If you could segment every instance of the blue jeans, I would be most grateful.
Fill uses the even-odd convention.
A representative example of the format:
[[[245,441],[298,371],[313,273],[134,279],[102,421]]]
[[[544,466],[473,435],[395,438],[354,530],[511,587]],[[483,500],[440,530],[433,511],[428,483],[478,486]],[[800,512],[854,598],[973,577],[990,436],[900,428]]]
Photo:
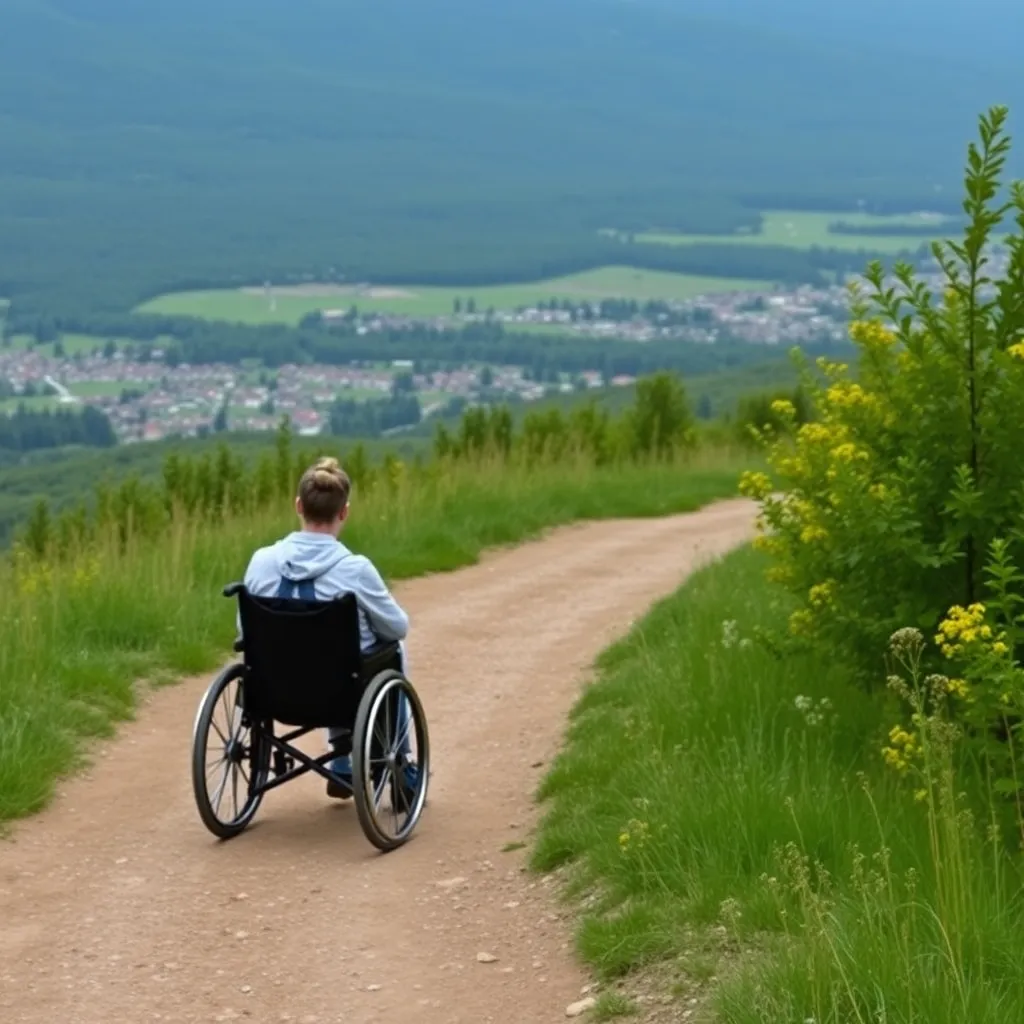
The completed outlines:
[[[406,755],[411,754],[411,745],[406,730],[409,720],[410,713],[408,700],[403,696],[400,700],[399,705],[397,726],[403,738],[399,747],[399,752]],[[352,777],[351,755],[341,755],[333,760],[330,764],[331,770],[348,778]],[[407,671],[407,659],[404,642],[400,641],[398,645],[399,649],[399,670],[405,675]],[[328,731],[328,740],[333,744],[334,740],[347,735],[345,730],[330,727]]]

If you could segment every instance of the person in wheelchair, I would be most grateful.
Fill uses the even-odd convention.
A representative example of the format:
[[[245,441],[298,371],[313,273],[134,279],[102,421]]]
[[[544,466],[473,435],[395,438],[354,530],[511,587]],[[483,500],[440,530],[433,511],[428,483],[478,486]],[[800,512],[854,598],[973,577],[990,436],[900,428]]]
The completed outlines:
[[[272,545],[258,549],[253,555],[244,576],[244,584],[251,595],[328,601],[350,592],[358,603],[361,647],[366,653],[382,643],[398,641],[402,673],[406,670],[405,644],[409,626],[408,616],[393,597],[376,567],[367,557],[351,552],[338,538],[348,516],[351,482],[335,458],[322,458],[302,474],[294,506],[302,527]],[[338,755],[332,764],[332,769],[349,780],[347,786],[329,782],[326,791],[331,798],[346,799],[352,797],[351,736],[342,729],[330,729],[327,737]],[[403,718],[409,709],[403,704],[399,713]]]

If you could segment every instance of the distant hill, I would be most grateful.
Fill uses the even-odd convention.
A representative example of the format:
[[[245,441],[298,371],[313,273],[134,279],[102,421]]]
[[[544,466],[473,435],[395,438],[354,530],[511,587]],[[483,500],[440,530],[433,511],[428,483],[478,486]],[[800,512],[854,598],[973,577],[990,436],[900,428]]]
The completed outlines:
[[[597,258],[599,228],[661,226],[708,232],[755,222],[757,207],[807,205],[907,209],[952,203],[967,140],[980,109],[1024,95],[1020,77],[984,60],[929,59],[927,37],[901,60],[863,40],[846,46],[800,25],[799,16],[821,26],[799,3],[718,5],[650,0],[235,0],[182,0],[170,5],[124,0],[5,0],[0,82],[0,290],[23,308],[128,308],[141,298],[172,286],[300,274],[412,279],[440,269],[546,276],[550,270]]]

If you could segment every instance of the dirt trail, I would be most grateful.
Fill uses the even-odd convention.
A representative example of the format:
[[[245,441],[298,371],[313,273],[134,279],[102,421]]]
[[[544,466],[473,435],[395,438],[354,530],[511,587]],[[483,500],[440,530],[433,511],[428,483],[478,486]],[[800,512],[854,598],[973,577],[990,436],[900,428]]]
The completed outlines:
[[[537,815],[531,796],[564,731],[565,716],[595,655],[695,567],[751,536],[752,505],[732,500],[691,515],[656,520],[591,523],[558,530],[541,541],[488,556],[477,566],[400,585],[396,593],[411,613],[410,674],[423,697],[431,729],[434,769],[429,803],[413,841],[395,853],[379,856],[362,836],[353,807],[327,800],[321,780],[308,776],[268,795],[252,827],[235,840],[219,845],[198,822],[190,787],[189,748],[193,716],[207,677],[157,692],[117,739],[101,749],[88,776],[68,782],[50,809],[15,829],[12,841],[0,841],[0,1020],[5,1023],[122,1024],[237,1020],[364,1024],[410,1018],[422,1024],[530,1024],[561,1019],[587,979],[572,955],[570,929],[547,885],[523,872],[524,852],[501,852],[506,844],[526,840]],[[477,963],[479,951],[498,957],[494,963]]]

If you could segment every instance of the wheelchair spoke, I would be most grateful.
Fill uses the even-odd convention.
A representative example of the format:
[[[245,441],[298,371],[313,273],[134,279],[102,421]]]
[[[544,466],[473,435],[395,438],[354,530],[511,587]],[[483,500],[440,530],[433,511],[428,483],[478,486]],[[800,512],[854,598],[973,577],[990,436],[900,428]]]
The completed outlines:
[[[229,732],[231,731],[234,720],[234,715],[232,711],[231,703],[227,699],[229,687],[225,687],[221,694],[220,705],[224,708],[225,716],[228,726]]]
[[[407,816],[412,810],[407,794],[407,787],[396,779],[397,783],[393,790],[393,795],[392,806],[395,807],[395,802],[394,795],[396,793],[404,809],[404,815]]]
[[[208,763],[206,771],[207,785],[209,789],[209,786],[211,773],[215,772],[219,768],[225,764],[227,760],[226,756],[222,755],[218,760],[211,765]]]
[[[392,776],[392,771],[389,766],[383,773],[379,787],[375,789],[374,796],[374,806],[375,810],[379,810],[381,801],[388,781]]]
[[[397,738],[391,753],[397,755],[402,749],[404,744],[408,741],[412,726],[412,718],[410,716],[402,730],[401,735]]]
[[[225,771],[219,785],[214,800],[210,802],[213,808],[214,814],[218,814],[224,791],[231,768],[231,761],[225,761]]]
[[[382,759],[386,759],[390,752],[386,736],[381,736],[377,729],[377,723],[375,723],[374,730],[374,737],[377,741],[382,752]]]

